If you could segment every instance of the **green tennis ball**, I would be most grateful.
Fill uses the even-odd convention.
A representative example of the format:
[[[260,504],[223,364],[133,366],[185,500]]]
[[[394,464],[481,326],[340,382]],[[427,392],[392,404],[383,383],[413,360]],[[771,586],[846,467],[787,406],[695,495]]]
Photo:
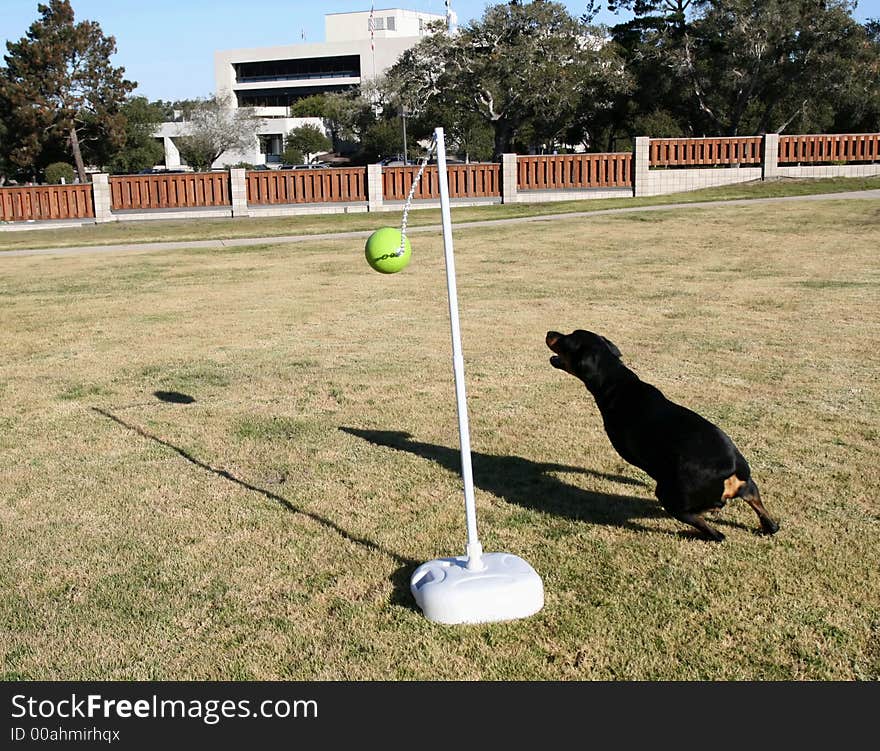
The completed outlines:
[[[373,269],[381,273],[388,274],[399,272],[409,264],[412,251],[409,238],[405,238],[403,254],[397,255],[400,249],[402,236],[399,228],[385,227],[377,230],[370,235],[366,242],[365,251],[366,260]]]

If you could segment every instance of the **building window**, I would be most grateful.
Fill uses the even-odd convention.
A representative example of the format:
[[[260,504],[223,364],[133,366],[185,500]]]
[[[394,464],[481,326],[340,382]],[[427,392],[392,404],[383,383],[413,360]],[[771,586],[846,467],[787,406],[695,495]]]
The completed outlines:
[[[386,29],[390,31],[394,31],[395,29],[395,17],[387,17],[386,22]]]
[[[268,161],[273,161],[271,157],[280,157],[283,147],[283,138],[282,134],[266,134],[259,136],[260,153],[266,155]]]
[[[375,17],[374,20],[374,30],[385,30],[385,19],[381,17]]]
[[[307,79],[350,77],[357,77],[360,73],[360,59],[358,55],[253,61],[234,64],[237,83],[269,82],[289,80],[301,81]]]
[[[342,91],[350,89],[351,85],[318,85],[316,86],[303,86],[299,87],[237,91],[235,92],[239,107],[287,107],[302,98],[315,94],[334,91]]]

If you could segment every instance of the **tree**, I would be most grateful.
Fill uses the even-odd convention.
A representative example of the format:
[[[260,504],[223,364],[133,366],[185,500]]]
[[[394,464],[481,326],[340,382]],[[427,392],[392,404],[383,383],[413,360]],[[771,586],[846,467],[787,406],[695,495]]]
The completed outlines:
[[[608,151],[619,150],[621,141],[626,145],[637,135],[667,136],[694,135],[694,107],[678,72],[676,61],[679,57],[684,33],[693,14],[693,5],[700,0],[618,0],[607,3],[611,12],[632,11],[633,18],[612,28],[611,33],[633,82],[631,90],[614,98],[612,107],[601,114],[597,121],[596,141],[601,140]]]
[[[328,92],[303,98],[291,105],[291,117],[320,117],[329,131],[333,149],[339,151],[341,141],[359,140],[367,130],[376,120],[372,102],[369,95],[358,88],[340,92]]]
[[[9,178],[9,174],[11,171],[9,162],[7,156],[7,148],[8,138],[5,123],[5,118],[0,110],[0,186],[4,185]]]
[[[117,174],[135,173],[161,162],[164,156],[164,149],[153,135],[158,127],[165,119],[165,113],[161,107],[148,101],[145,97],[131,97],[123,105],[120,111],[125,121],[124,133],[120,143],[94,152],[93,157],[96,163]]]
[[[124,78],[124,68],[111,65],[110,56],[116,52],[115,38],[104,35],[99,24],[92,21],[74,22],[74,13],[68,0],[50,0],[49,4],[38,4],[40,16],[18,42],[7,42],[6,66],[0,69],[0,99],[8,115],[7,126],[14,139],[9,152],[9,159],[21,168],[33,167],[46,156],[42,153],[53,139],[64,138],[72,155],[81,181],[86,179],[81,143],[82,136],[88,131],[88,137],[113,142],[121,141],[124,123],[120,109],[127,95],[137,84]]]
[[[49,184],[59,184],[63,183],[72,184],[74,181],[74,170],[72,166],[63,162],[55,162],[47,166],[44,172],[45,182]]]
[[[680,74],[708,129],[723,134],[781,132],[795,124],[800,131],[822,130],[834,121],[834,105],[855,73],[852,63],[865,36],[864,30],[851,16],[853,4],[845,0],[717,0],[705,3],[705,9],[685,33],[682,53],[677,60]]]
[[[610,105],[607,91],[626,87],[626,75],[613,45],[603,44],[595,30],[571,16],[561,3],[536,1],[528,4],[518,2],[489,7],[480,20],[473,21],[453,37],[436,33],[422,40],[389,71],[388,78],[398,96],[412,99],[421,113],[433,107],[457,121],[464,112],[476,115],[493,130],[494,158],[511,149],[518,133],[528,128],[540,141],[556,141],[583,114],[582,122],[598,110]]]
[[[846,0],[619,0],[608,5],[613,10],[623,7],[634,12],[635,19],[612,30],[637,81],[634,96],[627,102],[618,101],[616,115],[632,130],[636,124],[666,123],[669,131],[676,122],[681,132],[692,135],[731,135],[795,130],[814,132],[854,123],[872,121],[873,106],[864,104],[877,98],[877,47],[870,42],[870,26],[861,26],[852,18],[853,3]],[[862,113],[845,114],[855,109]]]
[[[398,120],[390,118],[383,118],[378,120],[364,132],[362,139],[362,157],[368,162],[374,162],[383,157],[402,153],[402,132]]]
[[[636,18],[656,28],[667,26],[680,31],[685,27],[688,13],[695,0],[610,0],[607,4],[609,12],[616,13],[622,10],[630,10]],[[594,14],[598,10],[595,2],[589,2],[587,13]],[[701,0],[696,0],[697,4]]]
[[[281,156],[282,162],[285,164],[293,165],[305,163],[305,157],[302,151],[292,146],[285,146]]]
[[[250,109],[234,107],[229,101],[221,97],[215,96],[208,99],[202,100],[194,107],[186,123],[186,134],[177,139],[177,144],[181,157],[197,171],[206,170],[226,151],[243,151],[253,147],[256,142],[259,122]]]
[[[880,21],[871,18],[863,26],[864,37],[860,33],[852,61],[852,75],[844,82],[838,95],[835,100],[835,113],[831,131],[838,133],[869,132],[880,132]]]
[[[304,155],[307,157],[312,154],[329,151],[332,145],[326,135],[316,126],[307,124],[293,129],[286,135],[285,143],[285,156],[289,150],[299,153],[301,161]],[[284,161],[288,161],[286,155]]]

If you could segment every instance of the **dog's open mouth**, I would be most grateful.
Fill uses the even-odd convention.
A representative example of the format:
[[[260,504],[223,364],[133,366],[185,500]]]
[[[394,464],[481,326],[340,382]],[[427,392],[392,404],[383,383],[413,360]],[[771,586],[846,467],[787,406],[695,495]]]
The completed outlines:
[[[562,337],[562,335],[554,331],[548,331],[545,340],[548,347],[555,353],[559,352],[558,346]],[[562,359],[558,354],[554,354],[550,359],[550,363],[554,368],[566,370],[565,364]]]

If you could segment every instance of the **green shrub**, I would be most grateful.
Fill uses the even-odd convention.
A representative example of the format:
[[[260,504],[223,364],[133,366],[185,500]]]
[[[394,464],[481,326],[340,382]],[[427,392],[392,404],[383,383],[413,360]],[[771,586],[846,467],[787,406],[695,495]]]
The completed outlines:
[[[285,149],[298,151],[305,155],[320,153],[329,151],[332,146],[331,142],[320,129],[312,125],[306,125],[292,129],[287,135],[285,141]]]
[[[74,168],[69,164],[62,162],[56,162],[48,165],[44,172],[44,176],[46,184],[60,184],[63,178],[65,183],[70,184],[74,182]]]
[[[287,164],[300,164],[304,162],[304,155],[302,151],[295,147],[287,146],[282,154],[282,161]]]

